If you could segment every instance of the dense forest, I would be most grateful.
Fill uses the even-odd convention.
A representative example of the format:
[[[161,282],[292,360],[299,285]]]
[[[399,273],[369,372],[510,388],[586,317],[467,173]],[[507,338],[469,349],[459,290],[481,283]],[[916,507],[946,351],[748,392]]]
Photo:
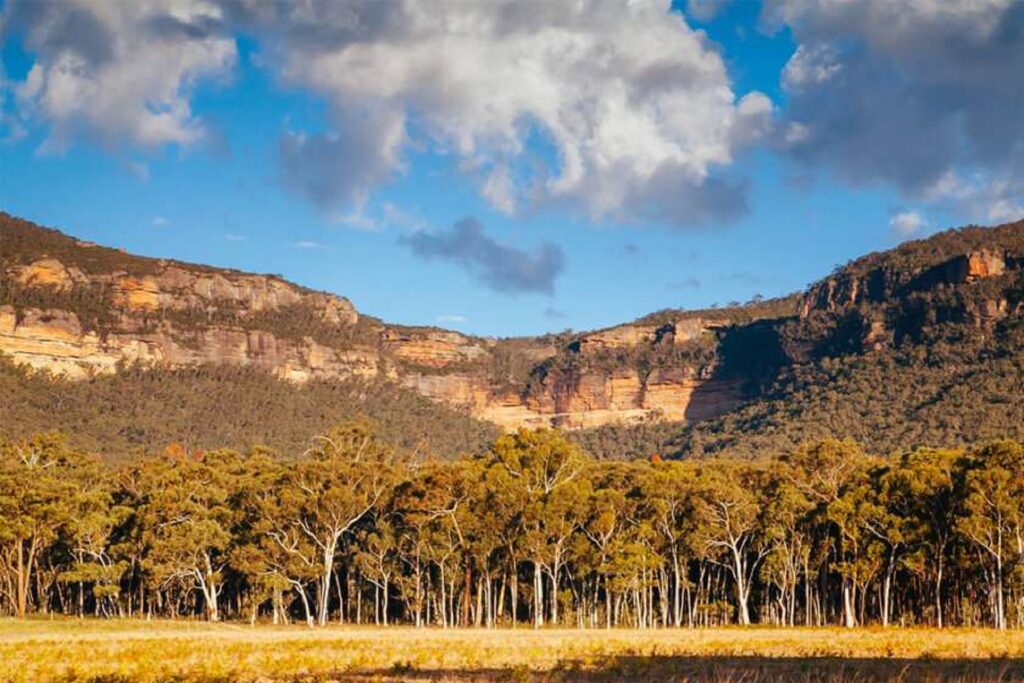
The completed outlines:
[[[853,441],[821,440],[758,459],[595,461],[556,430],[525,431],[503,435],[477,456],[442,462],[388,446],[366,421],[343,423],[313,438],[303,451],[278,454],[268,449],[200,451],[177,445],[116,467],[70,446],[56,433],[0,441],[0,611],[21,616],[32,613],[248,620],[466,626],[562,624],[581,628],[698,626],[723,624],[976,625],[1024,628],[1024,444],[1002,440],[967,449],[910,449],[882,459],[866,453]]]
[[[877,351],[824,358],[815,362],[783,368],[768,386],[737,409],[717,418],[689,424],[650,422],[637,425],[613,425],[575,433],[571,436],[596,457],[647,457],[654,453],[673,458],[731,457],[754,458],[791,449],[805,442],[829,437],[852,438],[874,453],[889,453],[913,446],[962,446],[998,438],[1024,439],[1024,319],[1011,317],[983,333],[964,325],[944,324],[930,330],[925,341]]]
[[[70,446],[102,455],[106,461],[122,462],[175,442],[190,450],[216,445],[242,450],[255,443],[285,454],[303,451],[310,435],[327,430],[333,424],[370,415],[378,425],[378,436],[402,453],[428,453],[445,459],[482,452],[497,433],[496,427],[390,383],[316,380],[301,385],[282,380],[258,369],[225,365],[211,365],[176,369],[131,367],[112,375],[102,375],[74,383],[17,366],[0,355],[0,430],[12,438],[55,429],[67,435]]]

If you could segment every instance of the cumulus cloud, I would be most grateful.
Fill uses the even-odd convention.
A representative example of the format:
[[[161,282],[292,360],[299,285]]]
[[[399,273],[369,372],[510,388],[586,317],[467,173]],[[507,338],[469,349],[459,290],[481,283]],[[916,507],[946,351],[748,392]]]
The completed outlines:
[[[450,156],[495,209],[511,214],[539,208],[570,209],[595,219],[656,220],[680,225],[735,217],[746,211],[746,183],[728,173],[738,153],[770,131],[775,111],[769,98],[756,92],[737,97],[717,49],[665,0],[522,3],[515,0],[414,2],[410,0],[288,3],[257,0],[157,0],[141,2],[10,0],[3,13],[3,35],[20,35],[36,62],[17,88],[18,111],[49,123],[48,149],[61,149],[82,132],[109,143],[154,147],[166,144],[190,145],[210,135],[191,103],[194,86],[205,79],[230,77],[237,62],[236,33],[245,32],[260,40],[259,61],[287,84],[322,95],[330,106],[326,131],[285,131],[277,143],[281,172],[287,187],[335,215],[362,207],[376,188],[401,174],[413,154],[426,150]]]
[[[960,210],[980,221],[995,224],[1010,222],[1024,218],[1024,171],[1015,174],[1009,173],[1004,177],[993,177],[991,173],[979,172],[966,176],[953,171],[949,171],[924,192],[925,199],[946,210]]]
[[[707,22],[713,20],[717,14],[729,4],[732,0],[687,0],[686,5],[686,14],[699,21]]]
[[[927,221],[921,213],[913,210],[904,210],[896,213],[890,218],[890,226],[895,236],[901,239],[905,239],[917,233],[927,225]]]
[[[1013,0],[979,0],[975,2],[936,2],[932,0],[768,0],[763,17],[770,25],[788,25],[798,46],[782,74],[789,100],[787,142],[796,158],[837,171],[840,176],[855,183],[879,181],[892,183],[910,197],[943,202],[972,218],[987,219],[989,211],[963,184],[999,188],[998,196],[988,197],[989,206],[1002,206],[1010,214],[1024,191],[1024,90],[1020,86],[1024,65],[1024,4]],[[960,182],[949,183],[950,176],[960,176]]]
[[[79,132],[90,134],[111,145],[126,142],[147,148],[170,143],[189,146],[203,138],[206,132],[203,122],[193,113],[190,102],[192,88],[201,79],[226,77],[234,67],[237,55],[234,38],[224,32],[220,7],[201,0],[155,0],[148,2],[106,2],[102,0],[10,0],[3,13],[0,35],[23,34],[25,47],[36,58],[24,81],[16,84],[16,97],[22,117],[34,113],[51,126],[43,150],[63,150]]]
[[[446,260],[457,264],[490,289],[505,293],[554,293],[554,282],[564,269],[565,257],[561,247],[545,241],[533,252],[504,244],[486,234],[480,222],[474,218],[468,217],[458,221],[449,231],[429,232],[418,232],[399,240],[421,258]]]
[[[331,208],[364,198],[371,189],[400,170],[410,147],[450,154],[477,183],[481,193],[496,209],[510,213],[541,205],[565,206],[596,217],[655,219],[680,224],[743,213],[745,184],[721,175],[742,148],[767,129],[774,112],[770,99],[756,92],[739,99],[732,90],[723,61],[700,31],[693,31],[666,1],[552,3],[488,2],[350,2],[272,3],[236,0],[230,4],[232,18],[262,37],[270,62],[289,83],[323,94],[331,105],[333,133],[309,138],[288,136],[281,142],[282,163],[293,187],[312,200]],[[528,140],[541,138],[554,152],[541,155]]]
[[[382,111],[347,115],[336,131],[324,134],[310,135],[288,132],[279,140],[279,151],[282,171],[286,182],[292,189],[313,202],[327,208],[355,206],[358,210],[365,203],[371,190],[386,180],[399,165],[398,149],[403,137],[403,118],[395,112]]]

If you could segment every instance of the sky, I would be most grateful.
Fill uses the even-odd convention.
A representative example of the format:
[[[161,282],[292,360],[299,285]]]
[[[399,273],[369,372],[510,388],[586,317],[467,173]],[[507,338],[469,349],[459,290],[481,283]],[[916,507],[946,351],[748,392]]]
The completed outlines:
[[[1024,217],[1024,3],[1013,0],[765,0],[482,2],[203,0],[0,0],[0,209],[76,236],[143,254],[281,275],[300,284],[346,296],[363,312],[395,323],[437,325],[479,335],[510,336],[615,325],[664,308],[701,308],[798,291],[852,258],[966,223],[993,225]]]

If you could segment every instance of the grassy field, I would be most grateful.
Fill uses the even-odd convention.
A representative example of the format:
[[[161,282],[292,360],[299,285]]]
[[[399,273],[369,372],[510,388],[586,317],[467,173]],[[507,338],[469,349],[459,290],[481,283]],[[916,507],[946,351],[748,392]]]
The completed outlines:
[[[282,627],[180,622],[0,620],[0,680],[21,683],[43,681],[112,683],[170,681],[181,683],[365,680],[564,680],[767,681],[1024,681],[1024,633],[980,630],[870,629],[773,629],[767,628],[651,631],[499,630],[494,631],[340,627],[313,630],[299,626]]]

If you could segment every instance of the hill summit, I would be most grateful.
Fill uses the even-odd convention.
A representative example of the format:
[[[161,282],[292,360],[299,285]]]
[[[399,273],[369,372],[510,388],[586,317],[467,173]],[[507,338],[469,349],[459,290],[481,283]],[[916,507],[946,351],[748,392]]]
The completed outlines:
[[[60,386],[66,396],[110,395],[109,384],[174,377],[176,381],[238,381],[239,374],[288,387],[273,391],[293,396],[271,410],[294,410],[295,396],[341,383],[361,396],[370,386],[430,400],[447,416],[456,416],[478,434],[490,433],[491,427],[556,426],[579,431],[578,438],[600,455],[737,453],[745,455],[822,435],[856,437],[878,448],[1018,435],[1024,394],[1020,324],[1024,301],[1024,223],[957,229],[855,260],[798,294],[736,307],[696,311],[666,310],[605,330],[508,339],[479,338],[439,328],[393,325],[359,312],[347,299],[287,282],[279,277],[141,257],[83,241],[0,213],[0,352],[5,358],[5,375],[23,397],[43,386]],[[191,398],[163,407],[203,423]],[[144,434],[122,442],[149,446],[156,437]],[[38,422],[27,407],[10,405],[29,422]],[[236,425],[231,438],[245,439],[245,425]],[[199,429],[194,437],[199,441],[219,432]]]

